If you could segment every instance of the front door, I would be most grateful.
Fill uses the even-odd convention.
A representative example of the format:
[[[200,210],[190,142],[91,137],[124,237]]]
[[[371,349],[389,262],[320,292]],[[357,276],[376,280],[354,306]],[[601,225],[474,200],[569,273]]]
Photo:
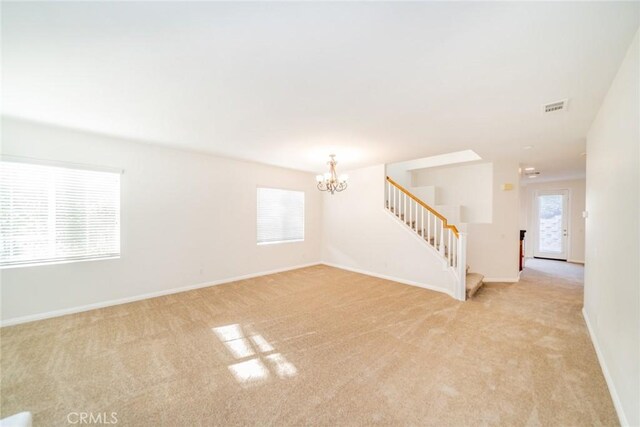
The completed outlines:
[[[535,203],[535,212],[537,228],[537,241],[535,244],[534,257],[557,259],[562,260],[567,260],[568,222],[568,190],[554,190],[552,191],[540,191],[536,192]]]

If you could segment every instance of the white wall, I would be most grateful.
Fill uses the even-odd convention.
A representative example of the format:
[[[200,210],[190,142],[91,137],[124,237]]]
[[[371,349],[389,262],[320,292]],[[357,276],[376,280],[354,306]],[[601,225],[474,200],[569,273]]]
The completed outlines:
[[[399,162],[401,163],[386,164],[386,175],[402,186],[408,189],[412,186],[412,179],[411,172],[407,170],[406,162]]]
[[[584,262],[585,250],[585,221],[582,214],[585,209],[585,187],[586,183],[584,179],[577,180],[557,181],[552,182],[530,183],[521,187],[520,207],[521,217],[520,221],[522,229],[528,230],[525,235],[526,247],[525,255],[528,257],[534,257],[533,252],[538,236],[536,225],[535,202],[536,191],[543,190],[569,190],[568,246],[568,261],[573,262]]]
[[[380,165],[347,172],[350,178],[350,186],[347,191],[333,195],[325,195],[324,201],[323,220],[324,239],[323,248],[323,262],[341,267],[357,270],[437,289],[452,294],[454,283],[452,274],[445,270],[443,261],[416,234],[384,209],[385,165]]]
[[[8,119],[2,119],[2,154],[122,168],[121,227],[122,255],[120,259],[6,269],[1,271],[2,319],[6,320],[146,294],[311,263],[319,263],[321,254],[321,225],[322,195],[316,189],[314,175],[291,170],[188,152]],[[279,187],[305,191],[305,242],[256,246],[256,190],[258,186]]]
[[[437,167],[417,170],[412,172],[412,186],[416,187],[425,186],[435,186],[435,205],[461,206],[460,222],[465,223],[492,223],[493,177],[493,168],[491,163],[476,163],[472,164]]]
[[[467,224],[468,242],[467,260],[471,270],[483,274],[487,281],[503,281],[514,282],[518,280],[519,266],[519,184],[518,163],[514,161],[499,160],[493,162],[492,197],[492,224]],[[513,184],[513,190],[507,191],[501,190],[501,184]]]
[[[586,208],[588,215],[586,222],[586,257],[584,310],[598,354],[622,423],[636,426],[640,425],[640,198],[640,93],[639,38],[637,34],[589,131],[587,141]]]

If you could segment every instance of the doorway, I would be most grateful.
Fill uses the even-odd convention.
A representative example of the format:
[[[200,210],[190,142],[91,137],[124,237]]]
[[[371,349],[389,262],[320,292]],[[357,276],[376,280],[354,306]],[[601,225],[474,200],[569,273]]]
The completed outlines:
[[[568,247],[568,220],[569,216],[568,209],[568,203],[569,195],[568,190],[538,190],[535,196],[535,210],[537,238],[535,243],[534,252],[534,257],[567,261]]]

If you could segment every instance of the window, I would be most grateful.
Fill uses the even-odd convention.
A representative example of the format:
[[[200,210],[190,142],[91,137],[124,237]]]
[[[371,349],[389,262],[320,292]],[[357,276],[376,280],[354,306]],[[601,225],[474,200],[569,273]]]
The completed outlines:
[[[304,192],[267,188],[257,188],[257,244],[263,244],[280,243],[285,242],[300,241],[304,240]]]
[[[2,160],[0,164],[0,267],[27,265],[118,257],[120,253],[120,173],[97,171]]]

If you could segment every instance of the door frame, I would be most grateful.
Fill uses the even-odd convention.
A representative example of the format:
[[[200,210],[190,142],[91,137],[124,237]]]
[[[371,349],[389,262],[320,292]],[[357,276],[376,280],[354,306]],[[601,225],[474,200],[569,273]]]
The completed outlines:
[[[569,259],[570,247],[571,225],[571,202],[571,191],[567,188],[560,188],[556,189],[543,189],[535,190],[533,196],[533,213],[535,232],[535,238],[533,250],[533,254],[534,258],[540,258],[566,261]],[[563,245],[564,253],[557,255],[539,252],[540,232],[540,228],[538,198],[541,195],[557,195],[559,194],[563,195],[563,218],[564,228]]]

